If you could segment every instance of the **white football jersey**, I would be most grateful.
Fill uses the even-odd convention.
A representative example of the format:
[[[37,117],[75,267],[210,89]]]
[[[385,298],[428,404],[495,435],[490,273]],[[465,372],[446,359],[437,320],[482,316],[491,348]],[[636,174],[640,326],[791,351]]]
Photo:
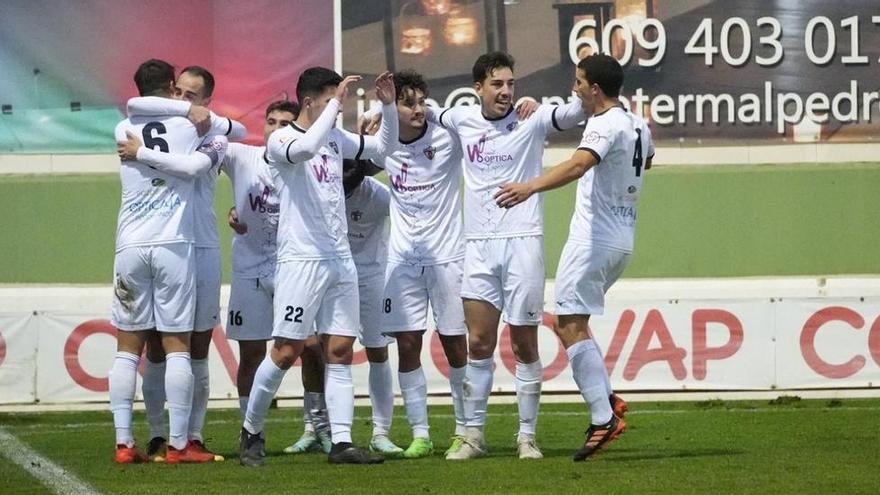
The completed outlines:
[[[279,214],[279,198],[276,192],[272,174],[275,170],[270,168],[266,159],[266,148],[234,143],[230,143],[222,168],[231,179],[235,205],[240,223],[245,223],[249,230],[243,235],[234,234],[233,239],[232,265],[233,273],[236,278],[265,278],[274,276],[276,261],[276,242]]]
[[[278,262],[293,260],[319,260],[352,257],[348,240],[344,193],[342,183],[342,158],[377,158],[375,138],[361,136],[336,128],[331,129],[323,138],[315,155],[303,162],[292,163],[287,159],[290,141],[301,138],[307,132],[294,124],[274,131],[268,142],[268,155],[270,166],[277,170],[275,185],[280,199],[280,212],[278,234]]]
[[[570,240],[629,253],[633,250],[635,228],[646,160],[654,155],[654,146],[650,130],[645,120],[620,107],[613,107],[600,114],[592,116],[586,125],[579,148],[591,152],[599,162],[578,180],[575,211],[570,224]]]
[[[470,239],[484,239],[543,235],[543,195],[537,194],[512,209],[498,207],[494,196],[502,185],[529,181],[542,173],[545,136],[553,129],[562,130],[573,127],[585,118],[578,99],[561,106],[543,105],[528,119],[520,121],[513,107],[507,115],[497,119],[488,119],[482,115],[481,106],[461,106],[448,109],[439,114],[437,121],[458,137],[463,151],[463,164],[465,183],[465,238]]]
[[[462,152],[458,140],[452,137],[449,132],[435,124],[426,123],[425,132],[413,142],[395,144],[392,155],[385,158],[382,163],[388,175],[391,185],[391,231],[388,259],[394,263],[421,266],[434,265],[462,259],[464,254],[460,193]]]
[[[194,179],[161,171],[136,161],[121,161],[120,173],[122,191],[121,206],[118,218],[116,245],[116,252],[131,246],[155,245],[178,242],[192,243],[196,239],[193,225]],[[117,141],[127,141],[126,131],[130,131],[141,138],[145,147],[163,152],[188,155],[196,150],[201,140],[192,124],[185,118],[161,116],[134,116],[119,123],[114,130]]]
[[[363,181],[345,200],[346,213],[348,224],[348,237],[354,262],[357,269],[358,275],[361,279],[371,276],[379,275],[384,273],[387,255],[388,223],[390,196],[388,187],[372,177],[365,177]]]

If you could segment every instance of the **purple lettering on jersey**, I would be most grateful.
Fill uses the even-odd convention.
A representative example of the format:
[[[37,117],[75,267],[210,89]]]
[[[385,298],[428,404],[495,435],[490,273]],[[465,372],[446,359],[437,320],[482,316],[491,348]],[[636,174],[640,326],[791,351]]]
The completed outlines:
[[[261,213],[265,213],[267,209],[268,198],[271,192],[269,186],[264,186],[263,192],[259,195],[255,196],[251,193],[249,193],[249,203],[252,211],[258,211]]]
[[[408,175],[408,171],[409,165],[404,162],[401,166],[401,172],[393,177],[391,181],[392,183],[392,187],[397,190],[400,191],[405,189],[405,185],[407,181]]]
[[[483,161],[483,156],[482,156],[486,141],[486,136],[484,133],[481,137],[476,145],[467,145],[468,156],[470,161],[472,162],[476,161],[481,162]]]
[[[483,134],[476,145],[467,145],[468,158],[471,162],[493,164],[500,162],[505,162],[513,160],[512,155],[505,153],[495,153],[494,141],[487,140],[487,135]],[[489,144],[487,147],[487,141]]]
[[[327,155],[321,155],[322,160],[322,164],[319,166],[312,165],[312,167],[318,182],[329,182],[331,178],[330,172],[328,168],[328,159]]]

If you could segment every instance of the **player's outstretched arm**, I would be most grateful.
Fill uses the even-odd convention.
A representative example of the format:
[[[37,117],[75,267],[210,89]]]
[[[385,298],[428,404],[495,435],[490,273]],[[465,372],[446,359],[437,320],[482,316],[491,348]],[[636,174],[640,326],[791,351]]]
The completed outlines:
[[[551,113],[551,129],[559,131],[567,130],[575,127],[587,118],[580,99],[575,97],[570,102],[560,105],[554,107]]]
[[[399,137],[399,124],[397,116],[397,109],[395,103],[395,92],[392,72],[387,71],[377,77],[376,82],[376,96],[382,103],[381,113],[382,117],[380,126],[376,136],[358,136],[358,141],[363,140],[363,146],[356,150],[354,146],[343,146],[343,156],[347,158],[380,160],[392,150]],[[346,137],[351,138],[352,136],[349,132]]]
[[[558,188],[580,178],[592,167],[598,163],[597,158],[589,151],[579,148],[572,157],[556,166],[546,173],[526,183],[513,183],[505,184],[495,195],[496,202],[500,207],[509,208],[523,202],[536,193]]]
[[[185,117],[191,121],[196,128],[199,136],[209,135],[223,135],[234,141],[243,140],[247,135],[247,131],[243,124],[230,118],[218,116],[205,107],[198,105],[194,105],[187,101],[153,96],[135,97],[128,100],[127,105],[127,116],[178,116]]]
[[[226,139],[221,136],[215,137],[210,141],[202,145],[197,152],[187,154],[167,153],[146,148],[138,136],[130,131],[126,131],[127,140],[117,142],[117,154],[124,161],[136,161],[168,173],[182,177],[191,178],[206,171],[221,160],[225,149]]]

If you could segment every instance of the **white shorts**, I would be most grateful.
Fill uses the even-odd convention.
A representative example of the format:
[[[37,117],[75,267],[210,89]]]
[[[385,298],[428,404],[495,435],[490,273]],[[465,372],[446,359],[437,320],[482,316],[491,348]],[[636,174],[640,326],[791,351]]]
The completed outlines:
[[[191,331],[193,327],[195,306],[195,286],[193,248],[191,243],[174,243],[151,246],[138,246],[126,248],[116,253],[114,263],[114,292],[111,321],[114,326],[123,331],[134,331],[155,328],[160,331],[178,333]]]
[[[558,267],[556,282],[556,315],[602,315],[604,311],[605,293],[621,275],[628,264],[631,257],[629,253],[583,244],[568,242],[564,246]]]
[[[305,340],[317,330],[317,334],[328,334],[355,337],[359,336],[360,325],[358,283],[356,269],[351,258],[343,259],[286,261],[278,264],[275,280],[276,286],[274,301],[274,322],[272,336],[296,340]]]
[[[221,252],[219,248],[211,248],[195,247],[196,280],[196,296],[194,326],[193,331],[202,332],[211,330],[220,323],[220,290],[222,277],[221,258]]]
[[[514,325],[539,325],[543,317],[543,302],[545,279],[543,240],[542,236],[532,236],[496,239],[467,240],[464,273],[461,294],[462,299],[473,299],[487,301],[503,313],[504,322]]]
[[[231,288],[226,326],[227,330],[227,338],[238,341],[259,340],[270,340],[272,336],[273,324],[273,311],[274,277],[267,278],[233,278]]]
[[[358,288],[359,292],[361,333],[360,342],[364,347],[373,348],[385,347],[395,340],[383,335],[380,319],[381,309],[383,301],[384,277],[382,272],[368,277],[360,278]]]
[[[466,335],[466,331],[461,294],[463,259],[452,262],[424,267],[392,263],[388,264],[385,276],[385,295],[382,304],[382,324],[383,332],[390,333],[427,329],[428,302],[430,302],[438,332],[442,335]]]

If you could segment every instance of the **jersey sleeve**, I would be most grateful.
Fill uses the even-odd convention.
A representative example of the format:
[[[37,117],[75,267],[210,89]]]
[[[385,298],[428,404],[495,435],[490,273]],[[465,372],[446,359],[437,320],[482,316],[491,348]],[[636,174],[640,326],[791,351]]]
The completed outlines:
[[[168,98],[153,96],[148,96],[144,97],[134,97],[129,99],[127,103],[127,113],[129,117],[134,116],[176,116],[187,117],[191,106],[190,102],[183,100],[176,100]]]
[[[243,124],[227,117],[222,117],[217,115],[213,112],[211,112],[211,121],[212,127],[209,133],[211,135],[225,136],[229,139],[239,141],[247,137],[247,131]]]
[[[463,111],[467,111],[465,107],[434,107],[428,106],[426,117],[429,122],[439,125],[446,129],[452,129],[456,127]]]
[[[563,131],[576,127],[581,122],[585,120],[586,116],[579,98],[574,98],[571,102],[561,105],[552,106],[550,113],[550,130]]]
[[[376,136],[366,136],[354,134],[343,130],[344,139],[342,141],[342,154],[344,158],[382,160],[399,138],[399,125],[396,107],[393,103],[382,106],[382,122]]]
[[[598,164],[606,156],[614,141],[613,130],[604,125],[605,119],[590,119],[585,127],[581,141],[577,149],[587,151],[594,155]]]
[[[211,168],[214,163],[211,156],[199,150],[190,154],[167,153],[147,148],[142,146],[138,149],[137,156],[137,161],[161,171],[184,178],[191,178]]]
[[[270,160],[276,163],[287,164],[294,164],[303,162],[313,157],[318,151],[323,140],[333,127],[340,107],[339,101],[334,98],[328,102],[326,107],[319,117],[305,133],[298,132],[290,125],[273,132],[267,144],[267,154]]]
[[[203,140],[197,152],[207,155],[211,160],[211,165],[219,168],[222,163],[228,148],[229,143],[225,136],[209,136]]]

